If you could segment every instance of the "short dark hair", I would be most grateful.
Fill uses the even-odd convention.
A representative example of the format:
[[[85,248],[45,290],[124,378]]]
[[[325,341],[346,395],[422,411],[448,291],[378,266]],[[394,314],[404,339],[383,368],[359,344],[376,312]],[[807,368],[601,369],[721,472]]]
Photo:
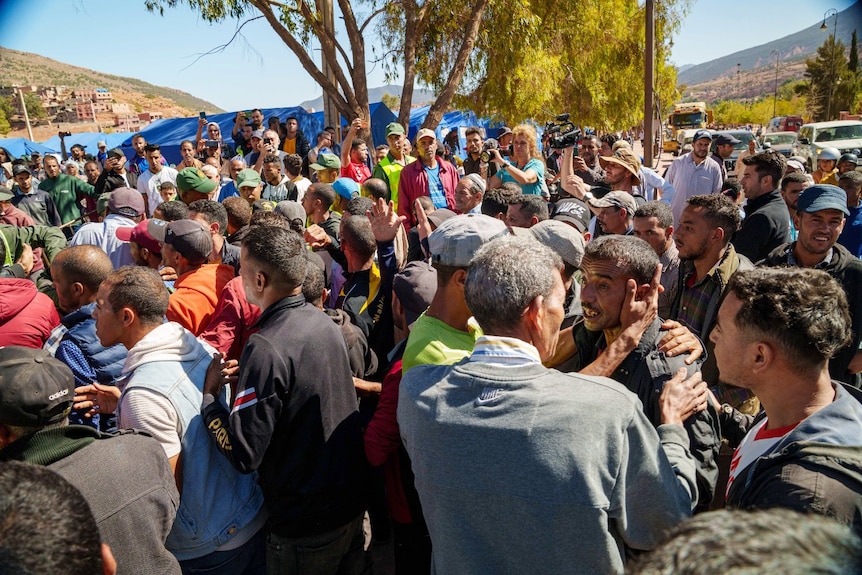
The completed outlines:
[[[110,293],[108,301],[115,312],[126,306],[134,310],[144,325],[157,325],[162,323],[168,307],[169,294],[159,274],[151,268],[142,266],[125,266],[109,274],[105,281],[110,287]]]
[[[251,218],[251,208],[248,202],[239,196],[232,196],[222,201],[222,205],[226,211],[228,223],[231,227],[238,229],[248,224]]]
[[[506,182],[499,188],[487,190],[483,197],[481,208],[482,214],[497,218],[498,215],[507,211],[509,205],[512,205],[522,194],[520,187],[516,184],[509,186],[510,182]]]
[[[389,199],[390,193],[390,189],[386,182],[378,178],[368,178],[361,186],[364,191],[375,199],[381,198],[385,199]]]
[[[302,167],[303,162],[302,157],[297,154],[288,154],[285,158],[283,163],[284,167],[289,174],[294,177],[300,174]]]
[[[283,164],[281,158],[276,154],[267,154],[262,161],[263,163],[276,164],[279,168],[283,168]]]
[[[260,210],[253,213],[251,216],[249,224],[250,227],[259,226],[277,227],[288,230],[290,229],[290,222],[286,217],[279,213],[272,211]]]
[[[643,555],[627,566],[626,573],[630,575],[698,575],[704,573],[816,573],[832,575],[859,574],[862,561],[862,541],[851,528],[832,519],[811,513],[802,514],[790,509],[775,508],[753,511],[723,510],[700,514],[677,525],[658,548]]]
[[[549,210],[547,201],[539,195],[529,194],[521,194],[512,205],[520,205],[519,212],[529,218],[536,217],[539,221],[543,221],[549,219]]]
[[[354,138],[352,142],[351,143],[351,150],[354,150],[359,148],[363,145],[367,146],[367,142],[363,139],[359,138]]]
[[[195,212],[201,215],[206,220],[208,224],[218,223],[220,232],[222,235],[227,231],[228,217],[227,211],[223,205],[215,201],[206,199],[193,201],[188,207],[190,212]]]
[[[296,233],[284,228],[265,225],[258,225],[250,228],[243,240],[243,247],[247,254],[262,270],[269,280],[286,290],[291,291],[301,285],[306,277],[307,260],[304,241]]]
[[[637,237],[614,234],[602,236],[593,240],[586,244],[583,258],[595,261],[608,261],[615,262],[616,266],[632,277],[638,285],[648,284],[652,281],[659,259],[652,247],[645,241]]]
[[[332,186],[328,184],[316,183],[310,186],[306,192],[306,194],[311,193],[313,197],[320,200],[324,207],[328,209],[334,202],[337,196],[337,194]]]
[[[668,229],[674,225],[674,218],[673,213],[670,207],[667,203],[656,200],[646,203],[635,210],[634,215],[635,218],[641,217],[645,218],[654,217],[656,218],[661,228]]]
[[[854,185],[858,185],[862,184],[862,173],[857,170],[846,172],[838,177],[839,182],[845,180],[850,180]]]
[[[374,254],[376,250],[376,241],[371,226],[370,220],[366,217],[351,217],[342,221],[341,228],[341,240],[342,246],[346,245],[362,259],[365,260],[370,259]]]
[[[433,202],[429,196],[423,196],[418,196],[417,200],[424,209],[426,213],[430,213],[436,209]]]
[[[163,202],[158,205],[156,209],[157,211],[161,211],[164,221],[171,222],[183,219],[188,219],[188,214],[189,210],[188,205],[181,201],[175,200]]]
[[[191,145],[193,149],[196,149],[196,145],[193,141],[189,140],[182,140],[180,144],[180,148],[181,147],[185,144],[187,144]]]
[[[796,172],[784,175],[781,181],[781,187],[782,191],[786,189],[788,183],[797,183],[806,184],[809,182],[807,174]]]
[[[747,156],[742,160],[744,165],[749,166],[754,166],[759,177],[771,176],[773,185],[777,187],[779,184],[786,168],[786,161],[781,154],[770,150]]]
[[[156,143],[148,143],[144,148],[144,152],[149,152],[160,151],[160,145]]]
[[[707,195],[696,195],[691,197],[686,200],[687,205],[693,207],[699,207],[703,209],[701,216],[716,228],[721,228],[724,232],[724,240],[725,244],[729,243],[732,236],[739,230],[741,219],[738,207],[726,196],[719,194],[709,194]]]
[[[113,270],[113,264],[107,254],[98,246],[83,244],[64,248],[56,257],[54,261],[61,266],[64,277],[70,282],[76,282],[80,283],[91,292],[95,293],[101,284]]]
[[[478,127],[472,126],[468,127],[465,131],[465,137],[473,135],[478,135],[482,138],[482,133],[480,129]]]
[[[729,177],[723,182],[721,193],[730,199],[735,203],[742,192],[742,186],[738,179],[734,177]]]
[[[373,199],[361,196],[357,196],[357,197],[350,199],[343,211],[351,216],[366,216],[366,212],[371,210],[373,206]]]
[[[743,303],[735,316],[735,322],[739,329],[755,333],[778,344],[783,349],[787,362],[798,368],[810,368],[828,360],[850,342],[851,322],[846,295],[840,284],[825,271],[801,268],[759,268],[754,270],[740,271],[733,275],[726,289]]]
[[[389,151],[389,146],[386,144],[380,144],[375,147],[375,150],[378,152],[385,150]]]
[[[38,573],[62,573],[72,575],[94,575],[103,571],[101,544],[98,526],[89,505],[81,492],[62,476],[46,467],[18,461],[8,461],[0,465],[0,516],[6,519],[0,523],[0,572],[11,574]]]
[[[618,141],[619,139],[617,135],[613,133],[609,133],[602,135],[599,139],[599,141],[607,144],[612,147],[614,143]]]
[[[302,292],[307,302],[317,306],[321,305],[326,286],[324,270],[318,266],[309,261],[307,267],[306,276],[302,285]]]

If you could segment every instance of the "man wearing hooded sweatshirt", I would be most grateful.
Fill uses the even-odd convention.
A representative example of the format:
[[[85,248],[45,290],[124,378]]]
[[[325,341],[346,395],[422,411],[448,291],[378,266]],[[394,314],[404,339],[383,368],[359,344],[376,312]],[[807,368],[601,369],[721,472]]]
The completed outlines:
[[[128,266],[114,272],[99,286],[93,315],[96,321],[96,334],[105,348],[120,342],[129,350],[123,369],[124,378],[116,388],[95,384],[76,388],[76,409],[95,408],[97,412],[115,411],[120,429],[142,429],[155,438],[163,447],[180,492],[180,507],[165,546],[180,560],[183,571],[232,574],[261,574],[265,572],[263,558],[265,553],[262,527],[267,518],[256,474],[242,474],[234,470],[210,441],[199,411],[205,375],[214,350],[196,339],[192,333],[174,322],[162,323],[168,307],[168,295],[161,279],[154,270],[139,266]],[[224,404],[227,394],[220,394],[216,401]]]
[[[829,358],[849,341],[850,327],[847,299],[841,286],[824,271],[808,269],[760,269],[737,272],[729,283],[715,329],[710,334],[722,379],[732,384],[750,388],[760,400],[763,410],[733,453],[727,490],[727,503],[729,508],[752,509],[784,507],[807,513],[823,514],[862,531],[862,409],[857,391],[829,378]]]
[[[171,294],[166,316],[169,321],[175,321],[196,335],[200,334],[207,326],[217,304],[220,292],[234,276],[234,268],[226,264],[206,263],[213,249],[213,242],[209,229],[200,222],[193,220],[178,220],[167,224],[160,220],[150,220],[147,232],[162,243],[162,257],[164,265],[172,267],[177,271],[178,276],[174,283],[175,292]]]

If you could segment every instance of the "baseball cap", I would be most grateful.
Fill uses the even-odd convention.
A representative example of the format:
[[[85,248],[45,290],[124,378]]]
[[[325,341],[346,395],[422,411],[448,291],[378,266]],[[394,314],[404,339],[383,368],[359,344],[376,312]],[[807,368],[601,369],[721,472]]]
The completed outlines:
[[[311,164],[310,168],[314,170],[339,169],[341,168],[341,160],[334,154],[324,153],[318,155],[316,162]]]
[[[12,171],[13,177],[18,175],[22,173],[32,174],[31,170],[24,164],[14,164]]]
[[[265,130],[260,129],[258,130],[254,130],[251,135],[251,138],[263,139],[264,131]]]
[[[106,141],[102,140],[99,140],[97,143],[97,147],[106,147]]]
[[[213,248],[212,238],[209,230],[202,223],[195,220],[183,219],[164,224],[159,220],[150,220],[147,229],[151,236],[163,243],[171,246],[179,252],[182,256],[191,261],[206,260]]]
[[[349,200],[360,195],[360,190],[359,185],[354,179],[342,177],[335,180],[331,185],[338,195]]]
[[[416,137],[417,142],[422,139],[428,137],[436,139],[436,135],[432,129],[424,128],[419,130]]]
[[[610,191],[601,198],[593,198],[588,201],[589,205],[596,208],[613,207],[626,209],[628,213],[633,215],[637,208],[636,203],[633,196],[627,192],[619,191]]]
[[[575,268],[580,266],[584,254],[585,244],[582,233],[561,221],[552,219],[541,221],[528,229],[538,241],[558,254],[564,262]]]
[[[738,139],[731,134],[719,134],[715,137],[715,141],[717,145],[726,145],[728,144],[733,145],[740,144],[741,140]]]
[[[437,289],[437,271],[429,264],[423,261],[414,261],[407,264],[402,271],[395,275],[393,279],[393,290],[404,309],[407,325],[412,325],[425,310],[429,307]]]
[[[465,214],[452,217],[443,222],[428,238],[432,262],[455,267],[468,267],[471,260],[480,247],[498,237],[508,235],[508,231],[505,225],[501,220],[481,214]]]
[[[692,139],[694,141],[705,138],[711,141],[713,138],[712,133],[704,129],[696,131]]]
[[[194,167],[190,167],[180,170],[176,177],[176,186],[179,191],[192,191],[204,194],[209,194],[213,192],[217,186],[217,183],[210,179],[199,169]]]
[[[601,167],[605,168],[608,163],[615,163],[622,166],[628,170],[634,177],[635,184],[640,184],[639,173],[641,166],[639,158],[630,148],[620,147],[614,151],[611,156],[601,156],[599,160]]]
[[[442,209],[437,209],[432,212],[427,214],[427,219],[433,224],[435,228],[439,227],[443,222],[457,215],[455,212],[446,208],[440,208]]]
[[[274,211],[290,220],[300,219],[304,225],[307,215],[303,207],[299,202],[289,200],[285,200],[278,203],[275,208]]]
[[[126,159],[125,153],[119,148],[113,148],[107,152],[108,157],[116,157],[121,159],[124,160]]]
[[[3,162],[0,166],[11,174],[13,173],[13,166],[12,162]]]
[[[792,168],[802,173],[807,172],[803,164],[797,160],[791,159],[787,161],[787,167]]]
[[[575,198],[566,198],[558,201],[555,208],[551,219],[574,225],[581,234],[588,229],[591,214],[586,203]]]
[[[503,126],[498,130],[496,139],[498,140],[504,136],[513,133],[511,129],[507,126]]]
[[[75,144],[73,144],[70,149],[80,148],[82,151],[87,147],[81,144],[77,143]]]
[[[137,217],[145,214],[145,207],[142,194],[136,190],[126,187],[122,187],[112,190],[108,205],[108,210],[113,213],[129,217]]]
[[[15,346],[0,348],[0,424],[24,427],[40,427],[59,422],[66,417],[73,403],[75,382],[73,375],[68,366],[52,357],[47,351]]]
[[[402,135],[406,132],[403,127],[400,123],[396,122],[390,122],[386,127],[385,132],[385,136],[388,137],[391,135]]]
[[[132,227],[116,227],[115,234],[118,239],[125,242],[133,242],[157,255],[161,254],[161,247],[158,241],[148,231],[148,225],[151,220],[144,220]]]
[[[10,192],[9,192],[4,189],[0,189],[0,201],[7,201],[11,200],[14,196],[15,195]]]
[[[266,212],[270,212],[275,211],[276,206],[277,206],[276,202],[268,200],[263,200],[259,199],[252,203],[252,214],[257,213],[262,211]]]
[[[802,191],[798,197],[797,202],[797,212],[802,213],[814,213],[822,210],[831,209],[839,210],[846,216],[850,215],[847,205],[847,201],[846,192],[841,188],[837,186],[829,184],[818,184],[807,188]]]
[[[236,188],[239,189],[243,187],[256,187],[261,184],[261,179],[260,174],[255,170],[250,168],[246,168],[237,173],[236,180]]]

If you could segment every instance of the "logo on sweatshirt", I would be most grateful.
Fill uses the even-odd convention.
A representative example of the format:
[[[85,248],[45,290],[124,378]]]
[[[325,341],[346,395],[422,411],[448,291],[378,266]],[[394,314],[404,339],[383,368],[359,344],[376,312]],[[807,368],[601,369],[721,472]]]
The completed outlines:
[[[237,395],[232,408],[231,413],[232,414],[240,410],[251,406],[257,403],[256,392],[254,388],[249,388],[237,394]]]

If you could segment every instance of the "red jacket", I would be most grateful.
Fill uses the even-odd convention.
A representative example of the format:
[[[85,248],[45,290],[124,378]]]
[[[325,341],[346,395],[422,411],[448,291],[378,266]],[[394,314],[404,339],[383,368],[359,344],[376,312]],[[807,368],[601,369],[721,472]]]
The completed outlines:
[[[40,349],[53,330],[61,321],[53,303],[49,297],[37,291],[36,285],[31,280],[12,278],[0,278],[0,346],[21,346]]]
[[[262,314],[259,307],[247,301],[241,277],[237,277],[228,282],[219,296],[217,305],[206,327],[199,337],[224,355],[229,359],[239,359],[246,343],[251,334],[258,330],[252,328]]]
[[[413,202],[420,196],[429,196],[428,177],[421,160],[417,159],[403,168],[400,176],[398,194],[398,216],[407,216],[404,225],[407,232],[416,222],[413,216]],[[459,175],[456,168],[450,163],[438,157],[437,161],[440,167],[440,179],[444,189],[447,205],[450,210],[455,210],[455,189],[459,180]]]
[[[170,297],[166,317],[170,321],[177,322],[197,336],[206,328],[215,309],[220,294],[228,282],[234,278],[234,267],[223,264],[204,264],[199,268],[181,275],[174,283],[176,290]]]

